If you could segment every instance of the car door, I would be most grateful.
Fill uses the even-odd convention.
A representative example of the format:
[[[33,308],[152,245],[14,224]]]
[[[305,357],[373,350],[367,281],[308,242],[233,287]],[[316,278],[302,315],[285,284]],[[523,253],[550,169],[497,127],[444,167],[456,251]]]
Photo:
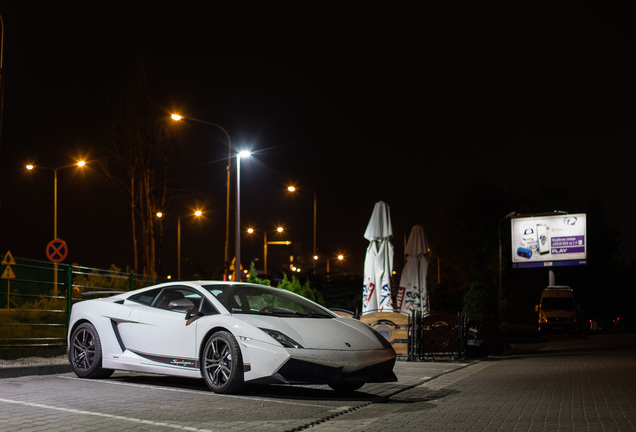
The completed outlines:
[[[119,332],[125,348],[152,362],[172,366],[192,368],[198,368],[196,336],[197,326],[190,320],[186,320],[186,313],[170,310],[169,305],[171,300],[187,298],[196,303],[201,301],[202,295],[191,288],[178,285],[165,287],[155,292],[152,298],[146,297],[141,299],[142,303],[135,303],[135,297],[131,298],[129,322],[120,325]]]

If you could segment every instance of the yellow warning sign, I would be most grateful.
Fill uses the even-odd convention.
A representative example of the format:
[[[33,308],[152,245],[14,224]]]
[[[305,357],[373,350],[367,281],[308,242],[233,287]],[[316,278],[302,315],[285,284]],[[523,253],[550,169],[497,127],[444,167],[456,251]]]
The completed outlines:
[[[7,265],[1,277],[3,279],[14,279],[15,277],[15,275],[13,271],[9,265]]]
[[[9,249],[5,255],[1,263],[1,265],[15,265],[16,263]]]
[[[3,272],[0,278],[5,279],[14,279],[15,275],[13,271],[10,266],[11,265],[15,265],[16,263],[10,251],[7,251],[1,263],[1,265],[6,265],[6,267]]]

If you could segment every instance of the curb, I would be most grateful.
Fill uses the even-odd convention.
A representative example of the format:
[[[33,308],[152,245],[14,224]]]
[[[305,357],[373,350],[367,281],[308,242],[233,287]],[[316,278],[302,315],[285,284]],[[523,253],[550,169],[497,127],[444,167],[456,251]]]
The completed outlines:
[[[0,368],[0,379],[7,378],[13,378],[34,375],[48,375],[53,374],[68,373],[72,372],[71,364],[60,364],[58,365],[28,366],[22,367],[16,367]]]

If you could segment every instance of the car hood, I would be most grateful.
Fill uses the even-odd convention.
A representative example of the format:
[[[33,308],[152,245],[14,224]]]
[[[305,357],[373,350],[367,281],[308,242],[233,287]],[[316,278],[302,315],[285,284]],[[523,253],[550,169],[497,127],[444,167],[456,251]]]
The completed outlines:
[[[349,318],[296,318],[249,315],[233,315],[247,323],[256,327],[277,330],[292,338],[306,349],[337,349],[363,350],[384,349],[378,337],[382,337],[365,324],[357,320]]]

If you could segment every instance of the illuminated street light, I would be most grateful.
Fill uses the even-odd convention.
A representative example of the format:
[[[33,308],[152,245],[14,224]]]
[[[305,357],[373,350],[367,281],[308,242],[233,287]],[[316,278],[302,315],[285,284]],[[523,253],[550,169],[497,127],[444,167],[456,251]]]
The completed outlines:
[[[75,167],[85,167],[86,162],[82,160],[72,164],[63,166],[55,168],[51,167],[42,166],[38,166],[31,164],[26,165],[26,169],[32,171],[30,170],[39,169],[50,170],[54,172],[54,229],[53,240],[57,240],[58,238],[57,232],[58,224],[57,210],[58,206],[58,171],[63,169]],[[54,263],[54,297],[57,296],[57,263]]]
[[[251,154],[248,150],[242,150],[237,155],[237,179],[236,202],[236,234],[235,257],[235,281],[240,281],[241,255],[240,238],[241,234],[240,217],[240,167],[242,158],[249,158]]]
[[[328,275],[330,271],[330,263],[331,259],[327,259],[327,265],[326,270]],[[342,254],[338,254],[336,258],[339,261],[343,261],[344,259],[344,255]]]
[[[58,171],[64,169],[74,167],[85,167],[86,162],[82,160],[74,164],[68,165],[63,166],[55,168],[43,166],[38,166],[30,164],[26,165],[27,170],[41,169],[50,170],[54,172],[54,236],[53,234],[54,239],[58,239],[57,232],[57,204],[58,200],[57,187],[58,182],[57,179],[57,175]]]
[[[181,281],[181,217],[180,215],[177,219],[177,240],[178,254],[177,259],[178,263],[177,272],[177,279]],[[191,215],[185,217],[192,217],[190,216],[199,217],[203,214],[199,209]]]
[[[317,260],[318,260],[316,244],[317,228],[317,197],[316,192],[311,190],[305,189],[299,189],[294,186],[289,186],[287,191],[294,192],[298,190],[310,192],[313,193],[314,202],[313,203],[313,255],[312,253],[313,259],[313,269],[315,274],[316,264]]]
[[[268,249],[268,245],[278,244],[291,245],[291,241],[268,241],[267,238],[267,232],[264,232],[264,274],[267,274],[267,263]],[[282,227],[278,227],[276,231],[280,233],[284,232]]]
[[[267,231],[264,231],[263,235],[264,239],[263,248],[263,271],[266,276],[267,272],[268,250],[268,245],[290,245],[293,243],[290,241],[267,241]],[[284,227],[277,227],[276,232],[281,233],[284,231]],[[248,228],[247,231],[250,234],[254,234],[255,230],[252,228]]]
[[[177,280],[181,280],[181,219],[184,217],[200,217],[203,213],[199,209],[191,214],[185,216],[181,216],[177,217]],[[161,212],[157,212],[156,215],[157,217],[161,218],[165,215]]]
[[[225,134],[228,144],[228,161],[226,170],[227,174],[226,191],[227,189],[226,206],[226,232],[224,258],[224,274],[226,278],[228,276],[229,260],[229,232],[230,210],[231,185],[230,181],[232,152],[232,145],[230,136],[226,129],[216,123],[206,121],[191,117],[183,117],[177,114],[171,114],[171,118],[175,121],[179,121],[183,119],[189,120],[215,127],[221,130]]]

